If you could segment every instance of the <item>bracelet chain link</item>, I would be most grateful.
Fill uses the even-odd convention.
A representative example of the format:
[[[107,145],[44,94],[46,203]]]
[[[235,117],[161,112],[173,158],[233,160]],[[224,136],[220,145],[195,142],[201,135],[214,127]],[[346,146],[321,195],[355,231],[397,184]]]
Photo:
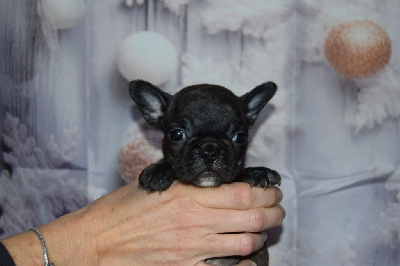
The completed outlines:
[[[37,228],[32,228],[28,231],[32,231],[35,232],[37,236],[38,236],[42,246],[43,252],[44,262],[44,266],[54,266],[54,264],[53,262],[49,262],[49,254],[48,256],[46,245],[43,237],[40,232]]]

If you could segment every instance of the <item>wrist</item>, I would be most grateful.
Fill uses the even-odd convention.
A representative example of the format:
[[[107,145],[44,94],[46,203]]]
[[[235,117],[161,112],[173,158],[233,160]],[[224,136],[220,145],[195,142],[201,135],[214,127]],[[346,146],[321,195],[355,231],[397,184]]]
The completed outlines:
[[[84,218],[81,210],[74,213],[68,214],[38,228],[44,239],[50,259],[56,265],[95,265],[95,246],[91,232],[91,227]],[[43,249],[39,252],[43,266]],[[40,240],[36,237],[37,245],[41,246]]]
[[[28,231],[29,232],[24,232],[2,240],[2,242],[7,249],[14,261],[15,265],[21,266],[28,265],[38,265],[43,266],[43,252],[40,241],[34,232]]]
[[[43,237],[39,230],[36,228],[32,228],[28,231],[36,232],[35,233],[38,237],[42,247],[43,251],[44,266],[54,266],[54,263],[50,261],[49,255],[48,254],[46,245]]]

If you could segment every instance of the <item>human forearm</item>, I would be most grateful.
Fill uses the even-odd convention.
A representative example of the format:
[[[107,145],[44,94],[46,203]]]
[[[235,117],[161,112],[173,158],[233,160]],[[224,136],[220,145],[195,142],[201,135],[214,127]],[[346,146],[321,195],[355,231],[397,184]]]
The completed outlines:
[[[82,221],[82,214],[83,210],[63,216],[56,220],[42,226],[38,228],[44,239],[49,257],[49,261],[57,262],[56,265],[95,265],[90,238],[86,232],[87,228],[86,222]],[[32,231],[27,231],[11,237],[1,240],[9,252],[17,266],[29,265],[30,266],[38,265],[42,266],[44,262],[42,245],[36,233]]]
[[[239,183],[213,188],[200,188],[174,183],[169,190],[159,193],[150,193],[131,184],[117,190],[99,199],[82,209],[39,227],[45,241],[51,261],[58,265],[204,265],[204,259],[234,255],[247,255],[261,248],[264,244],[264,236],[256,233],[280,224],[285,214],[279,203],[282,197],[281,190],[273,187],[264,190],[260,188],[252,188],[247,184]],[[34,232],[26,232],[3,240],[5,245],[18,265],[43,265],[43,252],[39,238]]]

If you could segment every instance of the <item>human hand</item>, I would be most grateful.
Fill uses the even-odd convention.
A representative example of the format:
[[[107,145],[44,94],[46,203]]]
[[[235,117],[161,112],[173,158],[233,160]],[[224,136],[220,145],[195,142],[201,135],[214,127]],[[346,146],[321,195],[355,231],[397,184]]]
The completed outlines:
[[[265,239],[263,235],[255,233],[281,224],[286,213],[278,203],[282,200],[282,192],[276,186],[265,189],[251,187],[245,183],[236,183],[213,188],[200,188],[175,182],[168,190],[161,193],[149,193],[133,184],[121,188],[101,198],[80,210],[39,228],[45,238],[50,257],[58,265],[205,265],[204,260],[208,258],[235,255],[247,255],[261,248]],[[240,265],[250,265],[250,261],[243,261]],[[245,232],[232,234],[234,232]]]

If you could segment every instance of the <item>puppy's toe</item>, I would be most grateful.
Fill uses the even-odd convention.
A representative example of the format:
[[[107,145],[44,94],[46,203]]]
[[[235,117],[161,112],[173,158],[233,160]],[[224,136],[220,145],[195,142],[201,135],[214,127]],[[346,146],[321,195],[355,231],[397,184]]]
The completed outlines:
[[[268,185],[271,186],[276,185],[280,186],[281,184],[281,177],[277,171],[270,169],[268,169]]]

